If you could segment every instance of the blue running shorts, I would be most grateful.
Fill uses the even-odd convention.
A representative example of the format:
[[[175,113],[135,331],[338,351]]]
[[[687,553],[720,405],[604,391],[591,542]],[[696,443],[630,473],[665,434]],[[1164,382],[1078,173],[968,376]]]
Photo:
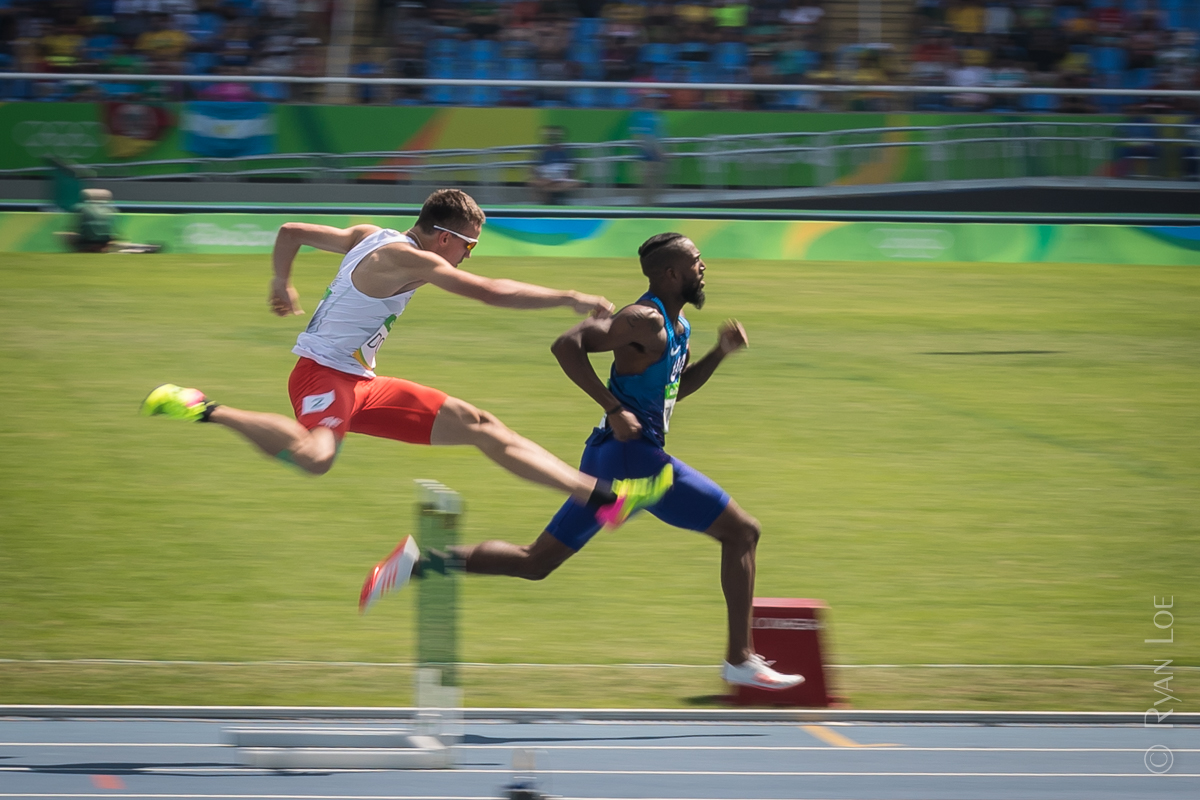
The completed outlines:
[[[586,474],[609,480],[646,477],[656,474],[669,462],[674,465],[674,484],[658,503],[645,509],[663,522],[679,528],[701,532],[708,530],[728,505],[730,497],[710,478],[667,453],[652,441],[642,438],[628,442],[620,442],[608,431],[597,430],[589,439],[580,463],[580,470]],[[595,518],[595,511],[571,498],[560,508],[545,530],[563,544],[578,552],[602,526]]]

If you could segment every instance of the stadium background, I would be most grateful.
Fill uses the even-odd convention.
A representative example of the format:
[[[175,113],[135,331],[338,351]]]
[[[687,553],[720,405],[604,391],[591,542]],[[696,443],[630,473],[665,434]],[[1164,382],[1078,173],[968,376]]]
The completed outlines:
[[[664,24],[664,4],[416,4],[0,2],[1,69],[40,77],[0,78],[0,236],[3,438],[0,669],[7,702],[408,703],[412,610],[404,598],[362,621],[352,615],[361,575],[411,523],[409,477],[436,477],[465,493],[468,537],[533,535],[555,504],[545,492],[505,478],[473,453],[435,452],[361,440],[330,476],[307,482],[224,438],[134,418],[143,391],[164,379],[193,383],[230,403],[284,412],[287,351],[302,320],[272,320],[261,307],[272,231],[285,218],[408,223],[405,216],[280,211],[300,192],[428,191],[402,171],[417,151],[527,146],[536,154],[544,127],[562,125],[573,144],[627,140],[643,103],[659,107],[666,138],[873,129],[878,141],[927,135],[890,128],[1080,121],[1107,127],[1111,156],[1069,174],[1129,198],[1135,186],[1158,197],[1173,218],[1109,224],[823,220],[694,219],[674,208],[633,209],[638,219],[610,219],[581,199],[569,220],[528,204],[528,166],[505,168],[513,203],[493,216],[471,269],[630,299],[642,288],[628,253],[646,235],[669,226],[694,236],[711,262],[710,307],[693,315],[701,349],[726,315],[746,322],[753,347],[681,409],[672,448],[725,484],[765,525],[759,594],[827,599],[836,685],[856,706],[1142,710],[1160,699],[1147,668],[1171,658],[1185,680],[1200,663],[1188,593],[1199,584],[1195,505],[1197,247],[1194,98],[1139,96],[1139,89],[1195,90],[1197,9],[1185,2],[878,3],[879,14],[860,17],[858,3],[675,4],[672,14],[722,9],[685,41]],[[464,611],[467,702],[476,705],[700,705],[716,701],[721,608],[712,548],[644,521],[599,542],[548,583],[468,582]],[[595,412],[558,372],[545,348],[572,320],[560,313],[515,315],[422,294],[384,367],[475,401],[570,461]],[[928,94],[572,89],[243,84],[218,79],[256,74],[456,78],[529,77],[776,81],[816,87],[949,82],[956,89]],[[114,187],[126,238],[168,243],[164,256],[63,255],[57,236],[71,216],[50,209],[64,167],[79,184]],[[828,182],[801,158],[726,192],[797,187],[829,191],[930,182],[916,150],[841,165]],[[380,152],[336,184],[243,174],[241,157]],[[267,186],[272,213],[144,213],[129,198],[161,205],[204,192],[211,206],[234,205]],[[304,253],[296,277],[309,311],[330,276],[330,258]],[[1156,647],[1153,598],[1176,597],[1174,645]],[[975,90],[1017,85],[1058,91],[1117,87],[1128,95],[1000,95]],[[198,140],[184,120],[193,115],[237,124],[238,134]],[[121,79],[141,71],[215,77],[211,84]],[[187,180],[127,180],[168,170],[149,161],[186,161]],[[676,189],[705,183],[684,169],[671,177]],[[614,181],[635,186],[638,172],[631,160]],[[1171,708],[1189,710],[1197,693],[1179,691]],[[1040,191],[1013,179],[1026,208]],[[962,180],[978,158],[961,150]]]

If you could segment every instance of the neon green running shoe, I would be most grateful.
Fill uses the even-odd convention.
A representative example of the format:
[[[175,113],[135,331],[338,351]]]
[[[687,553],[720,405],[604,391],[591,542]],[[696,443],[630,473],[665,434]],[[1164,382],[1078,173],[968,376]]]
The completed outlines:
[[[143,402],[140,409],[141,415],[146,416],[162,415],[172,419],[191,421],[206,421],[209,410],[217,404],[209,402],[204,394],[197,389],[180,387],[172,384],[164,384],[154,389]]]
[[[612,481],[612,488],[618,498],[616,502],[601,507],[596,514],[596,519],[609,529],[613,529],[623,524],[637,511],[657,503],[673,485],[674,476],[673,465],[668,462],[657,475],[645,478]]]

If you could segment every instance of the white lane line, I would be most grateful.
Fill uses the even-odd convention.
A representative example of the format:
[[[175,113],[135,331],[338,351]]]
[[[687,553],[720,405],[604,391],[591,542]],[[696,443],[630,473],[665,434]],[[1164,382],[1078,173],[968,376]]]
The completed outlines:
[[[801,746],[705,745],[564,745],[523,742],[519,744],[457,744],[455,749],[484,751],[491,750],[507,751],[518,747],[538,750],[587,751],[651,751],[680,752],[703,751],[772,752],[858,752],[868,747],[853,748],[824,745]],[[891,745],[873,752],[903,752],[1062,753],[1139,753],[1145,751],[1146,747],[985,747],[951,747]],[[218,743],[101,743],[79,742],[0,742],[0,747],[143,748],[232,748],[233,745]],[[1200,748],[1184,748],[1172,747],[1173,753],[1199,753]]]
[[[1128,773],[1066,772],[933,772],[911,771],[854,771],[708,770],[597,770],[575,769],[538,769],[536,775],[640,776],[673,777],[937,777],[1036,778],[1200,778],[1200,773],[1152,773],[1148,771]],[[306,774],[396,772],[392,769],[300,768],[285,769],[243,768],[230,765],[221,767],[180,767],[138,768],[132,774],[223,774],[236,775],[290,773]],[[512,768],[456,768],[446,770],[428,770],[428,772],[443,772],[459,774],[513,775]],[[24,772],[45,771],[45,767],[0,766],[0,772]]]
[[[306,795],[226,794],[191,794],[139,793],[131,794],[108,791],[101,793],[0,793],[0,797],[61,798],[167,798],[179,800],[208,800],[214,798],[223,798],[227,800],[495,800],[494,796],[479,797],[475,796],[393,795]]]
[[[760,752],[781,751],[785,752],[814,751],[823,753],[840,752],[856,752],[867,747],[854,748],[827,746],[728,746],[634,746],[622,745],[606,746],[548,745],[525,744],[520,746],[536,750],[663,751],[743,751]],[[886,749],[873,750],[874,754],[896,752],[1003,752],[1026,753],[1034,752],[1055,753],[1145,753],[1146,747],[1126,748],[1044,748],[1022,747],[927,747],[888,745]],[[467,750],[510,750],[518,745],[456,745],[456,748]],[[1171,752],[1200,752],[1200,748],[1171,748]]]
[[[110,800],[121,798],[163,798],[169,800],[373,800],[496,800],[495,795],[483,796],[388,795],[293,795],[213,794],[176,794],[146,793],[126,794],[110,791],[102,793],[0,793],[0,797],[39,798],[103,798]],[[746,800],[742,797],[734,798],[652,798],[646,797],[639,800]],[[630,800],[630,798],[610,798],[575,796],[577,800]],[[769,796],[760,800],[773,800]],[[788,795],[786,800],[791,800],[792,795]]]
[[[144,742],[0,742],[0,747],[132,747],[187,748],[198,748],[225,747],[230,746],[219,743],[164,743],[158,742],[154,743]]]

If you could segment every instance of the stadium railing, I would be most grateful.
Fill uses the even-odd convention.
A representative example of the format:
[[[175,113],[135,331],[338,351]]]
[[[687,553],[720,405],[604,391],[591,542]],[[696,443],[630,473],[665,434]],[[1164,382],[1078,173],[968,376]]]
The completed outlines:
[[[442,78],[380,78],[353,76],[201,75],[11,72],[0,72],[0,81],[29,81],[80,85],[113,83],[252,84],[387,86],[408,87],[482,87],[554,90],[565,92],[575,89],[607,89],[638,93],[675,90],[783,94],[879,95],[899,97],[924,95],[953,96],[968,94],[1019,97],[1029,96],[1102,98],[1107,97],[1126,98],[1130,101],[1154,98],[1184,98],[1194,100],[1200,98],[1200,90],[1117,88],[1098,88],[963,86],[864,85],[850,84],[762,84],[723,82],[679,82],[675,81],[625,82],[589,80],[568,81]]]
[[[1037,179],[1068,179],[1076,185],[1109,185],[1142,181],[1200,187],[1200,123],[1165,123],[1139,119],[1118,121],[996,121],[944,126],[918,126],[671,138],[661,140],[669,168],[665,183],[678,190],[709,194],[747,192],[838,191],[875,184],[926,183],[1004,187]],[[449,183],[478,187],[522,186],[538,161],[540,144],[488,148],[328,153],[285,153],[227,158],[193,158],[75,165],[90,179],[108,181],[295,181],[318,184],[372,183],[430,187]],[[632,140],[565,144],[593,202],[617,202],[638,180],[639,143]],[[51,166],[0,171],[0,179],[47,177]]]

